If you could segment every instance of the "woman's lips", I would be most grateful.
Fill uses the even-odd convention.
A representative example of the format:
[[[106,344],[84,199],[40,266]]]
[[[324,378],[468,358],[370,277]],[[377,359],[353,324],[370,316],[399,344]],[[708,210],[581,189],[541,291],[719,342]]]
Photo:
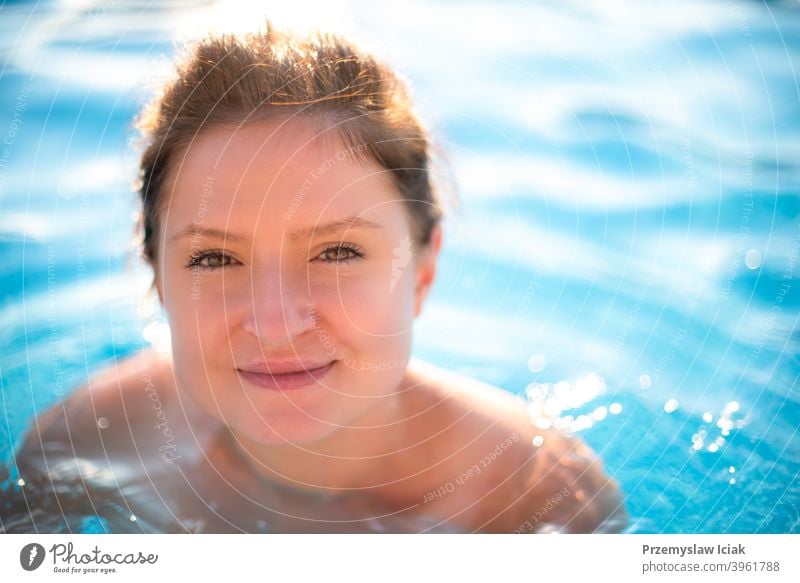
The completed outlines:
[[[242,378],[251,383],[260,387],[273,390],[289,390],[302,388],[310,385],[317,381],[327,374],[336,362],[335,360],[322,366],[298,370],[293,372],[275,373],[264,372],[253,370],[247,370],[237,369],[237,371]]]

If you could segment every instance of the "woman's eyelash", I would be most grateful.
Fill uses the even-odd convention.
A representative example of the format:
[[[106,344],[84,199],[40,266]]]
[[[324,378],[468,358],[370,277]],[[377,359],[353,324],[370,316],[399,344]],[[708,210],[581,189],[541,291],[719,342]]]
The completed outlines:
[[[190,255],[186,265],[187,268],[216,269],[233,265],[236,260],[229,255],[220,250],[205,250],[196,252]]]
[[[352,260],[365,257],[362,251],[357,245],[350,243],[342,243],[327,248],[317,257],[322,261],[326,263],[331,263],[340,264],[347,263]],[[349,256],[341,256],[349,254]]]
[[[185,267],[190,269],[194,268],[214,270],[237,264],[238,262],[229,255],[220,250],[205,250],[192,253],[189,257]],[[357,245],[350,243],[343,243],[326,248],[317,258],[325,263],[340,264],[345,264],[353,260],[365,257],[362,251]]]

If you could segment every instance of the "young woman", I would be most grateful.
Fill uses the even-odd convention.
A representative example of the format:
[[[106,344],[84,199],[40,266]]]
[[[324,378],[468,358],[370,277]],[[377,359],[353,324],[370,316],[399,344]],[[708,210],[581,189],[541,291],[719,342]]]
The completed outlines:
[[[170,323],[171,355],[147,351],[102,372],[40,418],[15,458],[29,515],[3,527],[7,530],[87,529],[87,521],[102,530],[164,532],[582,532],[618,530],[625,521],[619,493],[587,447],[572,437],[534,426],[522,401],[503,390],[410,359],[413,324],[434,281],[442,236],[443,205],[432,178],[432,142],[413,110],[406,87],[390,68],[342,37],[320,34],[302,37],[269,29],[264,34],[210,36],[194,46],[139,121],[147,145],[141,161],[144,255],[154,269],[154,286]]]

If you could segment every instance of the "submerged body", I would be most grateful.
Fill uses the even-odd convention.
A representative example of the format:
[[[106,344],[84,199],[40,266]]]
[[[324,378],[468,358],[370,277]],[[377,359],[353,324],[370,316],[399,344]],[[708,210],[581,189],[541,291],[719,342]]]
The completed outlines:
[[[102,529],[114,532],[546,532],[618,531],[625,523],[618,489],[605,475],[590,450],[574,438],[532,426],[522,402],[502,390],[412,360],[402,382],[403,447],[381,453],[381,465],[369,459],[350,462],[364,464],[358,482],[337,483],[337,476],[312,484],[282,475],[255,461],[225,425],[207,414],[175,385],[170,358],[147,351],[105,371],[40,417],[16,456],[19,477],[26,484],[7,494],[2,526],[6,532],[48,532],[85,530],[95,515],[102,520]]]

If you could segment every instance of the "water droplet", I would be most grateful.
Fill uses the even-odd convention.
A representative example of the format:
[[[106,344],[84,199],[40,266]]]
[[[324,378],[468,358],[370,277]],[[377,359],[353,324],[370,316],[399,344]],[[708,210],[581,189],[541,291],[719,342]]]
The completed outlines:
[[[544,415],[552,419],[558,417],[562,411],[563,407],[562,401],[554,398],[546,401],[542,410]]]
[[[713,415],[709,412],[705,412],[702,417],[703,421],[707,423],[710,423],[713,419]]]
[[[619,403],[612,403],[609,407],[609,411],[610,413],[615,415],[621,413],[622,409],[622,405]]]
[[[642,374],[639,378],[639,383],[641,390],[645,390],[649,389],[652,385],[652,381],[650,376],[646,374]]]
[[[745,254],[745,264],[749,269],[754,270],[760,267],[762,263],[762,255],[758,250],[754,249],[749,249]]]
[[[136,522],[137,519],[135,515],[132,514],[130,517],[130,521],[132,522]]]
[[[554,385],[553,390],[555,396],[559,398],[566,399],[570,394],[571,389],[569,383],[565,381],[559,381]]]
[[[570,424],[569,429],[574,432],[580,431],[588,428],[592,426],[593,422],[590,416],[586,415],[580,415]]]
[[[723,414],[729,415],[738,411],[739,411],[740,407],[739,403],[736,401],[732,401],[726,404],[724,409]]]
[[[25,486],[25,482],[24,479],[21,478],[17,480],[17,485],[21,487]]]
[[[573,415],[567,415],[562,417],[556,418],[553,424],[555,428],[560,429],[564,429],[569,428],[575,419]]]
[[[667,401],[664,406],[664,411],[667,413],[671,413],[677,410],[679,405],[679,403],[677,399],[672,398]]]
[[[736,483],[736,479],[734,478],[730,478],[729,483],[730,484],[732,485]]]
[[[719,449],[719,445],[716,443],[710,443],[708,447],[708,451],[712,453],[716,453]]]
[[[600,406],[595,409],[592,415],[595,420],[600,421],[606,418],[608,413],[608,409],[604,406]]]
[[[729,473],[731,474],[735,473],[736,470],[734,466],[730,466],[729,469]]]
[[[544,355],[540,354],[534,354],[529,358],[528,363],[528,367],[530,371],[536,373],[541,372],[545,368],[546,364],[546,359]]]
[[[547,394],[548,390],[546,384],[534,383],[529,383],[526,388],[526,398],[531,401],[540,400],[545,398]]]
[[[98,428],[102,429],[106,429],[109,427],[109,423],[108,419],[104,417],[101,417],[97,419],[97,424]]]
[[[539,447],[543,445],[544,441],[544,440],[543,436],[539,435],[537,435],[533,437],[532,443],[535,447]]]

